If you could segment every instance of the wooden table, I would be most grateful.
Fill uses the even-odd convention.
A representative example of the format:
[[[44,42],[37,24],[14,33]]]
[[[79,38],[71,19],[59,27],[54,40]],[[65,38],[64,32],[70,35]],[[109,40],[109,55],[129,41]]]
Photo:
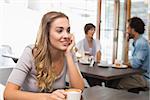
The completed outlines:
[[[119,81],[119,79],[130,76],[130,75],[141,74],[143,73],[143,71],[139,69],[125,68],[121,69],[117,68],[112,68],[111,65],[106,68],[107,67],[103,68],[105,67],[96,66],[98,65],[96,64],[95,63],[93,67],[91,67],[88,65],[78,63],[79,68],[83,76],[88,82],[90,86],[101,85],[105,85],[107,87],[117,88],[116,87]],[[106,84],[102,84],[103,81]]]
[[[97,64],[93,64],[95,65],[93,67],[89,67],[89,65],[86,65],[78,63],[79,67],[80,70],[83,75],[83,76],[87,76],[103,80],[107,81],[110,80],[117,79],[125,77],[136,74],[142,74],[143,72],[143,71],[139,69],[125,68],[121,69],[117,68],[112,68],[111,66],[107,68],[102,68],[104,67],[97,66]]]
[[[141,94],[137,94],[129,92],[123,90],[119,90],[105,87],[95,86],[93,87],[91,87],[84,90],[82,94],[82,100],[149,100],[149,94],[147,93],[146,95],[142,94],[141,96]]]

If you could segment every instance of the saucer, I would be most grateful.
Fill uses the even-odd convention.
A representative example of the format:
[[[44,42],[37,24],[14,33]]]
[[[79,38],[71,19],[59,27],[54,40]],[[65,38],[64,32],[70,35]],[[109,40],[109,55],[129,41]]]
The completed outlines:
[[[80,59],[79,62],[79,63],[84,64],[90,64],[90,62],[85,60]]]
[[[103,67],[107,68],[112,66],[112,64],[104,64],[98,63],[97,66],[102,67]]]
[[[112,67],[115,68],[129,68],[127,67],[129,66],[125,65],[116,66],[114,63]]]

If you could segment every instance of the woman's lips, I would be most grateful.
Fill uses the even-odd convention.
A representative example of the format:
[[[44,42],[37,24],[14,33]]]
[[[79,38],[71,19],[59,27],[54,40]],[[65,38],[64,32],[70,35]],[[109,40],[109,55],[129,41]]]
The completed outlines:
[[[67,45],[70,43],[66,42],[61,43],[65,46],[69,46]]]

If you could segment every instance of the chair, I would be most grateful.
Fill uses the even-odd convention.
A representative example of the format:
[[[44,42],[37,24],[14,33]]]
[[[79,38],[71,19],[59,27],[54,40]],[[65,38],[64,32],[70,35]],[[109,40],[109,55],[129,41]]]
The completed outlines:
[[[3,95],[5,87],[4,85],[0,84],[0,100],[4,100]]]
[[[11,58],[16,64],[19,58],[15,57],[12,55],[10,55],[2,54],[2,57]]]
[[[5,85],[9,76],[13,69],[14,68],[0,68],[0,83],[4,85]]]

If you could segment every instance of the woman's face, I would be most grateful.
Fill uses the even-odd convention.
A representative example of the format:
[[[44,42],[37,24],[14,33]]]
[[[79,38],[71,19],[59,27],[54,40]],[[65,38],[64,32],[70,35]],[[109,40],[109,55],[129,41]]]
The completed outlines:
[[[60,50],[65,51],[70,43],[70,29],[69,20],[67,18],[64,17],[56,19],[54,22],[53,21],[49,30],[49,34],[51,35],[49,35],[51,46],[54,48]]]
[[[88,37],[93,38],[93,36],[95,32],[95,28],[91,28],[90,31],[89,29],[87,33]]]

